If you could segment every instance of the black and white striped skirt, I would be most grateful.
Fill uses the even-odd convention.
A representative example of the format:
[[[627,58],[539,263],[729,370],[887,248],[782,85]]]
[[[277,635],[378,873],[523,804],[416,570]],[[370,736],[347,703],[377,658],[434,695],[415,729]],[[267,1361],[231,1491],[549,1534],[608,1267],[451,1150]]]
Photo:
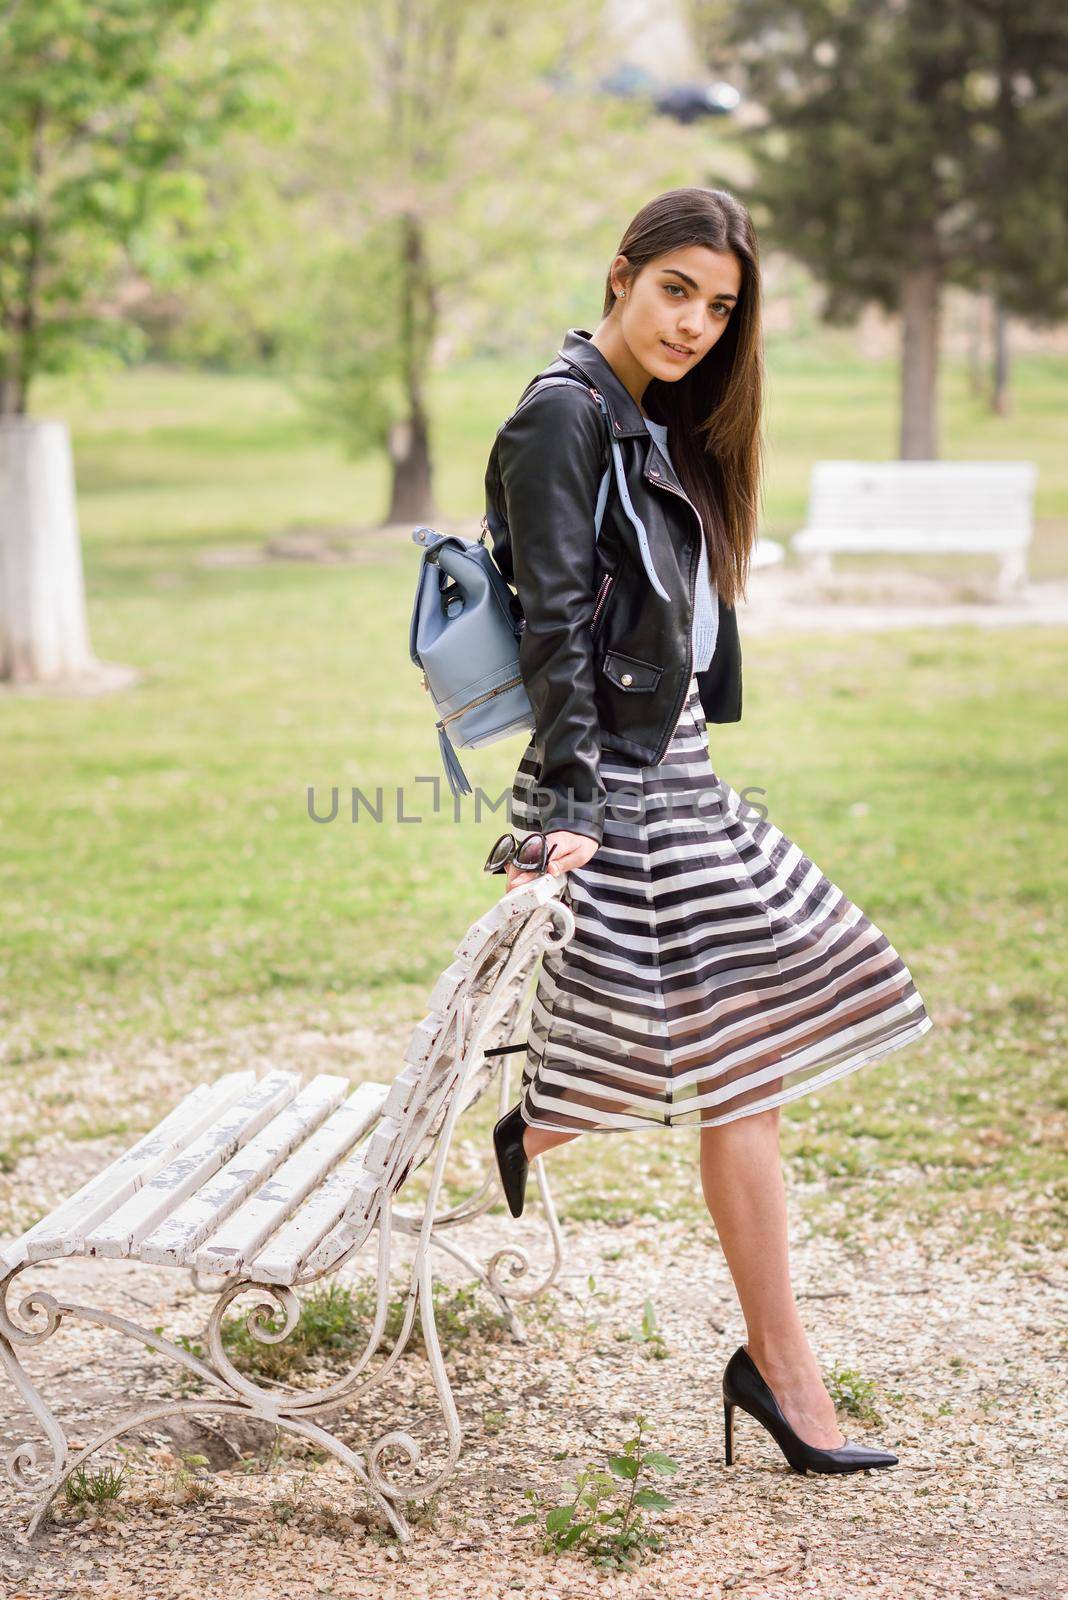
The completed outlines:
[[[585,867],[569,871],[563,895],[575,915],[575,932],[564,946],[544,951],[539,971],[523,1074],[522,1115],[532,1125],[559,1130],[604,1131],[653,1126],[711,1126],[791,1100],[918,1039],[933,1026],[907,967],[884,933],[784,834],[715,774],[710,762],[696,676],[661,764],[645,765],[612,751],[603,752],[599,768],[607,793],[603,842]],[[538,777],[533,739],[519,762],[510,799],[510,820],[519,829],[539,826],[530,798]]]

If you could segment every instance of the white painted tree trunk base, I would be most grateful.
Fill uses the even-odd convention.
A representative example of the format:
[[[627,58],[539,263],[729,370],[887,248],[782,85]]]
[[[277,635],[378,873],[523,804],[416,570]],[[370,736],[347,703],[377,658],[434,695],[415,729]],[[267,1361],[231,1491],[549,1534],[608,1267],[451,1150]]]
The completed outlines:
[[[0,701],[7,699],[36,699],[78,697],[90,698],[129,689],[143,680],[144,675],[139,669],[119,663],[110,663],[92,659],[86,668],[76,676],[59,676],[45,680],[0,678]]]
[[[17,684],[69,684],[107,671],[94,659],[89,640],[72,456],[68,429],[64,422],[17,418],[0,419],[0,679]]]

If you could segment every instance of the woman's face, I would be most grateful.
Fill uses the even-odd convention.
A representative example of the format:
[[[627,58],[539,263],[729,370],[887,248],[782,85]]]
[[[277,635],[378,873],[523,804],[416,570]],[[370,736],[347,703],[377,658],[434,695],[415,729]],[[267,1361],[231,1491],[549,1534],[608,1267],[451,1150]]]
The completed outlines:
[[[629,283],[622,275],[627,265],[625,256],[618,256],[613,264],[613,289],[618,296],[614,310],[620,321],[620,330],[632,357],[648,375],[672,383],[692,369],[721,337],[740,294],[743,268],[733,252],[718,252],[702,245],[690,245],[667,253],[648,262]],[[625,288],[627,296],[619,300],[618,291]]]

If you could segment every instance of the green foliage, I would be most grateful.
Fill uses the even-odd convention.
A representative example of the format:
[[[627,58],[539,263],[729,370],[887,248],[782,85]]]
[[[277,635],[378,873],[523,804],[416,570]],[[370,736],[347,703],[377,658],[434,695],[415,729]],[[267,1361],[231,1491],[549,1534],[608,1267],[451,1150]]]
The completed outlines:
[[[336,1282],[316,1286],[303,1298],[299,1322],[288,1338],[276,1344],[260,1342],[249,1330],[245,1314],[226,1316],[222,1325],[223,1345],[238,1370],[277,1381],[314,1369],[320,1364],[340,1364],[363,1352],[373,1326],[377,1293],[375,1284],[370,1280],[353,1285]],[[435,1325],[444,1350],[472,1336],[495,1340],[503,1336],[504,1326],[498,1313],[481,1305],[477,1285],[451,1287],[436,1279],[433,1288]],[[400,1334],[409,1296],[402,1294],[388,1299],[382,1340],[390,1348]],[[417,1310],[405,1352],[425,1352],[425,1340]],[[198,1342],[179,1339],[183,1347],[204,1359],[204,1350]],[[266,1324],[269,1332],[279,1332],[283,1323],[273,1319]]]
[[[204,159],[227,128],[248,116],[254,105],[250,58],[222,48],[214,27],[220,0],[119,0],[103,7],[95,0],[9,0],[0,19],[0,413],[25,411],[31,386],[40,374],[89,367],[105,357],[133,356],[140,346],[138,331],[111,303],[130,271],[151,282],[173,288],[186,272],[208,268],[218,243],[198,230],[205,217]]]
[[[594,1274],[590,1273],[586,1277],[585,1289],[572,1291],[573,1296],[578,1303],[581,1318],[580,1331],[583,1351],[587,1349],[592,1336],[600,1326],[600,1318],[597,1308],[600,1303],[609,1299],[608,1293],[599,1287]]]
[[[324,248],[310,269],[304,285],[306,302],[315,315],[299,333],[303,342],[302,365],[315,367],[315,376],[298,375],[295,388],[314,423],[342,441],[351,458],[387,448],[392,420],[402,413],[400,375],[403,352],[398,333],[404,322],[402,266],[399,261],[399,227],[392,219],[366,225],[358,243]]]
[[[569,1551],[586,1557],[597,1567],[630,1571],[647,1552],[661,1550],[663,1541],[658,1531],[647,1523],[643,1512],[668,1510],[674,1502],[656,1488],[640,1483],[647,1471],[669,1476],[678,1471],[678,1463],[662,1452],[647,1448],[644,1441],[646,1417],[636,1417],[637,1433],[606,1460],[607,1470],[587,1464],[573,1480],[563,1485],[564,1500],[552,1503],[532,1489],[524,1493],[536,1509],[517,1518],[517,1526],[544,1521],[542,1545],[546,1553],[559,1554]]]
[[[646,1297],[644,1301],[642,1322],[640,1328],[627,1330],[625,1337],[643,1344],[643,1354],[652,1359],[666,1359],[670,1353],[664,1337],[659,1328],[654,1305],[651,1299]]]
[[[65,1494],[68,1504],[75,1506],[100,1505],[115,1501],[122,1493],[126,1485],[127,1466],[125,1462],[117,1468],[109,1464],[93,1469],[86,1462],[73,1471],[66,1481]]]
[[[648,114],[598,94],[595,83],[603,71],[605,8],[601,0],[579,11],[567,0],[518,7],[509,0],[422,0],[421,6],[377,9],[372,27],[357,0],[321,0],[313,7],[289,0],[289,68],[296,124],[287,152],[294,230],[314,238],[319,248],[303,261],[302,299],[307,313],[290,353],[306,374],[299,388],[317,423],[342,436],[353,456],[381,446],[394,428],[393,457],[420,468],[426,393],[436,350],[444,335],[452,351],[482,353],[555,339],[589,289],[576,269],[576,256],[597,229],[602,259],[610,260],[626,210],[708,159],[708,132],[661,131],[650,140]]]
[[[902,276],[907,269],[931,264],[946,280],[997,292],[1004,306],[1032,319],[1063,317],[1068,306],[1068,232],[1062,196],[1068,189],[1068,143],[1063,136],[1063,108],[1068,75],[1068,11],[1055,5],[931,6],[924,0],[873,0],[861,7],[834,0],[749,0],[735,6],[726,36],[765,115],[748,136],[757,178],[741,190],[755,209],[765,245],[777,244],[808,265],[827,288],[827,315],[847,322],[871,299],[893,313],[900,308]]]
[[[876,1403],[877,1391],[874,1381],[863,1376],[857,1369],[842,1366],[836,1361],[830,1373],[825,1379],[828,1391],[838,1408],[866,1423],[877,1426],[884,1421]]]
[[[208,1458],[195,1452],[184,1452],[169,1476],[169,1492],[180,1503],[204,1504],[214,1495],[214,1483]]]

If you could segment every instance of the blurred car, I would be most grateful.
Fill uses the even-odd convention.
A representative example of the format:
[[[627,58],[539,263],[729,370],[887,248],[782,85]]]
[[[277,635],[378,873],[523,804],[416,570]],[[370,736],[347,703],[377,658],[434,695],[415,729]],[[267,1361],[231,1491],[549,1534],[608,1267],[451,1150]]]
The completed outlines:
[[[658,113],[670,116],[681,123],[692,123],[704,117],[730,115],[740,104],[742,97],[738,89],[724,81],[701,82],[693,81],[665,84],[644,67],[632,62],[621,62],[598,80],[601,91],[614,97],[628,99],[646,99]]]
[[[705,117],[731,115],[741,102],[741,93],[731,84],[719,81],[709,83],[690,82],[667,86],[656,93],[654,101],[657,111],[684,124],[693,123]]]

